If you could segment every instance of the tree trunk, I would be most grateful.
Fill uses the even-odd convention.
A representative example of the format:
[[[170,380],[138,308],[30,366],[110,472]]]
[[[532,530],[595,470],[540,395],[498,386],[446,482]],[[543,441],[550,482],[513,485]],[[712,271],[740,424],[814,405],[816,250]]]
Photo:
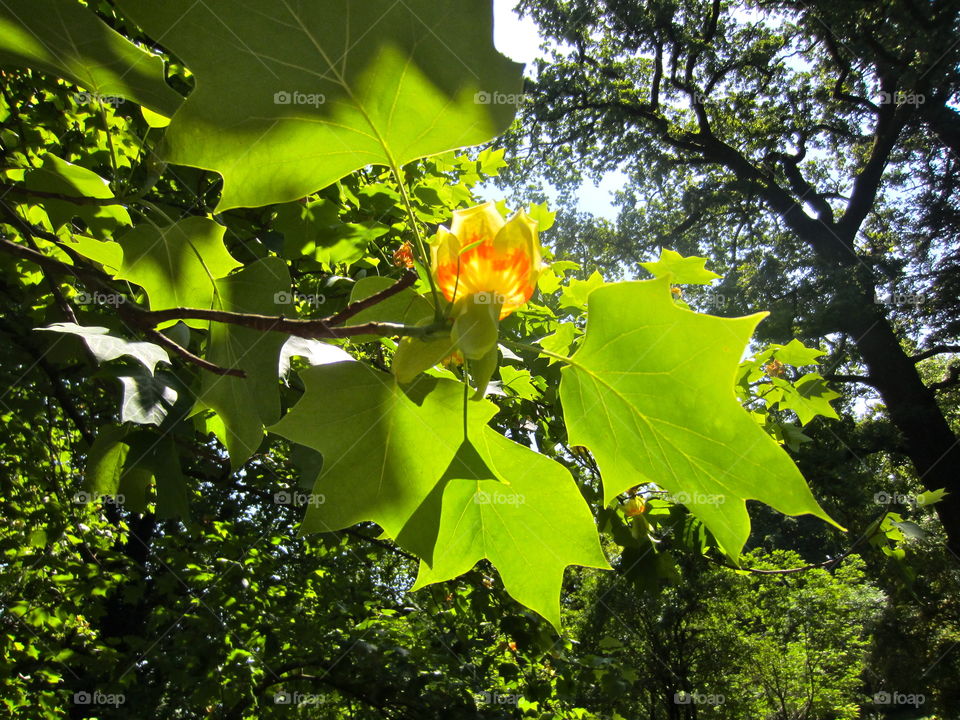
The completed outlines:
[[[933,392],[924,385],[916,369],[916,364],[907,356],[890,324],[872,300],[860,293],[860,308],[850,308],[841,321],[844,330],[851,335],[869,371],[869,376],[879,392],[892,422],[904,436],[907,452],[924,487],[930,490],[946,488],[949,494],[935,506],[948,538],[948,547],[960,559],[960,442],[951,430],[937,403]]]

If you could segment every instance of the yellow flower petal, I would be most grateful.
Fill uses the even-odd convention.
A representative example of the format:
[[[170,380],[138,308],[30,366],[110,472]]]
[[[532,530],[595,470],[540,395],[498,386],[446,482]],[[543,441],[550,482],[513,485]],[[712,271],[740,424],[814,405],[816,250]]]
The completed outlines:
[[[454,211],[450,231],[461,241],[461,248],[479,240],[494,237],[504,225],[504,220],[496,208],[495,203],[491,201],[468,209]]]
[[[505,317],[526,303],[532,295],[544,267],[540,250],[536,222],[521,210],[505,223],[492,201],[469,209],[454,211],[450,230],[442,226],[431,244],[432,266],[438,285],[447,299],[453,302],[478,293],[489,293],[501,307],[500,319]]]

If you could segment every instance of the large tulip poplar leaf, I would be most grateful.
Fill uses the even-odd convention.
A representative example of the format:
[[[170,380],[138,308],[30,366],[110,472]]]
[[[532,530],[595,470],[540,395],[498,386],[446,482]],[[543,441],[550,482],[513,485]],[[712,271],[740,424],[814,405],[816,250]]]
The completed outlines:
[[[676,305],[671,298],[669,276],[648,281],[618,283],[599,288],[590,294],[586,338],[562,373],[560,393],[571,444],[587,446],[596,458],[602,476],[606,503],[630,487],[652,482],[669,491],[705,524],[728,554],[738,555],[749,536],[750,523],[745,500],[755,498],[788,515],[811,514],[833,523],[817,503],[796,466],[783,449],[759,427],[737,401],[734,391],[735,375],[744,349],[764,313],[729,319],[691,312]]]
[[[118,277],[140,285],[146,292],[151,310],[184,307],[270,315],[281,315],[287,307],[280,301],[290,290],[290,278],[285,262],[275,257],[260,260],[231,275],[240,264],[229,253],[223,243],[225,227],[207,218],[197,216],[184,219],[167,226],[141,225],[122,236],[123,260]],[[244,370],[245,378],[204,373],[196,409],[214,410],[217,414],[210,426],[228,449],[233,467],[238,467],[254,453],[262,440],[265,425],[277,421],[280,411],[277,377],[281,347],[286,338],[280,333],[265,333],[235,325],[187,318],[183,322],[195,328],[209,331],[206,359],[219,366]]]
[[[608,569],[609,565],[601,549],[592,513],[567,469],[551,459],[511,441],[487,427],[483,432],[471,438],[481,461],[507,483],[494,478],[451,478],[443,489],[441,518],[432,567],[422,561],[414,590],[429,584],[454,578],[468,571],[481,559],[489,559],[496,567],[507,591],[514,599],[541,614],[560,630],[559,596],[565,568],[573,564]]]
[[[123,250],[123,259],[118,278],[128,280],[144,288],[148,296],[151,311],[182,307],[208,309],[223,309],[218,307],[216,279],[225,276],[240,265],[225,248],[223,238],[226,228],[210,219],[197,216],[187,218],[166,226],[143,224],[124,234],[119,240]],[[207,327],[206,321],[188,319],[184,323],[199,329]]]
[[[264,426],[276,422],[280,416],[278,371],[281,349],[287,338],[282,333],[260,331],[231,324],[211,322],[206,359],[222,367],[243,369],[247,376],[243,378],[203,373],[197,407],[215,410],[220,422],[213,425],[217,433],[228,449],[232,467],[237,468],[256,451],[264,436]],[[290,279],[285,262],[275,256],[256,261],[239,272],[216,280],[216,309],[234,312],[273,315],[282,313],[277,297],[289,291]]]
[[[118,103],[120,98],[128,99],[169,116],[173,114],[183,101],[182,97],[164,82],[163,61],[140,48],[102,22],[93,12],[75,0],[4,0],[0,5],[0,65],[30,67],[72,81],[90,93],[88,101]],[[78,101],[85,101],[84,96],[78,96]]]
[[[401,166],[418,158],[487,141],[504,131],[512,120],[522,84],[521,66],[498,54],[492,43],[492,5],[490,0],[312,0],[221,0],[212,3],[189,0],[120,0],[120,7],[152,36],[181,58],[196,76],[196,88],[172,120],[166,134],[168,161],[217,171],[225,178],[220,210],[290,201],[307,195],[368,164]]]
[[[309,368],[300,374],[307,391],[297,405],[269,430],[295,442],[317,450],[324,456],[323,468],[315,484],[314,494],[319,501],[308,505],[302,528],[306,532],[338,530],[363,521],[377,522],[391,538],[400,535],[409,520],[423,505],[430,506],[429,498],[455,458],[463,440],[463,385],[453,381],[423,376],[405,393],[392,376],[352,361]],[[407,528],[401,544],[422,558],[431,558],[436,537],[436,512],[420,512],[429,527]],[[491,402],[471,403],[469,417],[474,434],[478,434],[497,410]]]

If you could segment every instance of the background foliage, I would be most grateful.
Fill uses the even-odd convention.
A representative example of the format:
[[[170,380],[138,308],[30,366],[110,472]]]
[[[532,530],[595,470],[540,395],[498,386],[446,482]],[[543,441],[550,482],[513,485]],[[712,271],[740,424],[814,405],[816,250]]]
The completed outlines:
[[[2,551],[0,570],[1,703],[9,717],[598,718],[766,718],[947,717],[960,704],[955,509],[957,411],[955,217],[957,8],[952,4],[631,3],[521,2],[559,50],[536,67],[509,135],[514,106],[476,99],[521,92],[520,68],[493,50],[488,2],[328,3],[294,11],[288,3],[206,5],[9,0],[1,11],[0,200]],[[530,304],[504,320],[488,398],[470,402],[462,445],[465,368],[448,361],[407,387],[390,376],[399,333],[418,338],[440,324],[425,267],[406,268],[407,252],[422,258],[424,235],[489,194],[497,182],[512,209],[525,201],[553,260]],[[595,218],[574,208],[581,175],[620,167],[628,174],[616,222]],[[647,328],[673,317],[669,332]]]

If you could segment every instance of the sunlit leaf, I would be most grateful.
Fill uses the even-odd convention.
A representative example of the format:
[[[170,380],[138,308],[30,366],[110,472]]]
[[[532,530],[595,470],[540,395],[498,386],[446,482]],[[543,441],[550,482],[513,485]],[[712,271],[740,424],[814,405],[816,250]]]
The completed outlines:
[[[675,251],[663,248],[659,259],[654,262],[639,263],[642,267],[656,277],[663,277],[671,274],[673,283],[688,284],[706,284],[723,276],[705,269],[706,258],[694,256],[684,257]]]
[[[40,328],[36,330],[69,334],[80,337],[99,363],[105,362],[126,356],[132,357],[140,362],[152,376],[158,363],[170,363],[168,354],[162,347],[148,342],[134,341],[112,334],[108,328],[92,326],[82,326],[72,323],[56,323],[46,328]]]
[[[126,98],[168,115],[172,115],[184,99],[164,82],[163,60],[135,45],[99,19],[93,12],[74,0],[5,0],[0,6],[0,61],[3,65],[31,67],[74,82],[88,92],[88,102],[117,102],[117,98]]]
[[[178,55],[197,77],[197,87],[173,118],[166,135],[170,162],[215,170],[225,177],[220,209],[290,201],[307,195],[370,163],[401,166],[417,158],[487,141],[507,128],[513,117],[521,82],[521,66],[496,53],[492,41],[492,5],[489,1],[391,0],[325,0],[309,3],[239,0],[211,4],[182,0],[121,0],[120,4],[152,37]],[[242,78],[242,92],[238,92],[237,78]]]
[[[340,363],[307,369],[300,374],[306,388],[305,396],[270,431],[323,453],[324,465],[313,491],[324,502],[308,506],[303,531],[328,531],[347,527],[366,520],[377,522],[392,538],[397,536],[440,481],[463,439],[463,387],[460,383],[423,376],[405,393],[393,377],[359,363]],[[436,534],[428,527],[435,517],[405,536],[408,549],[427,559],[431,558]],[[493,405],[485,401],[470,404],[470,423],[477,433],[496,411]]]
[[[817,503],[796,466],[782,448],[754,422],[737,400],[733,390],[741,355],[763,314],[728,319],[699,314],[678,307],[672,300],[669,279],[619,283],[603,287],[590,295],[586,338],[569,365],[563,369],[560,393],[571,443],[588,447],[596,458],[601,471],[606,503],[630,487],[653,482],[677,496],[703,521],[727,552],[737,555],[749,537],[750,523],[745,500],[757,499],[790,516],[807,513],[831,521]]]
[[[470,440],[482,464],[497,476],[490,477],[484,472],[455,474],[447,481],[442,498],[442,515],[432,566],[422,563],[414,589],[461,575],[483,558],[489,559],[497,568],[507,591],[518,601],[540,613],[560,630],[559,596],[565,566],[574,565],[609,568],[601,550],[592,514],[568,471],[556,462],[486,428]]]
[[[173,224],[159,227],[145,223],[126,233],[119,240],[124,252],[123,264],[118,277],[133,282],[146,290],[151,310],[185,307],[209,309],[218,309],[216,281],[241,265],[228,252],[223,243],[225,227],[209,219],[201,217],[190,217]],[[186,324],[199,329],[206,327],[206,321],[185,319]],[[289,284],[281,289],[287,291]]]
[[[24,186],[32,190],[79,198],[112,199],[114,195],[106,181],[94,172],[48,153],[43,158],[41,167],[29,170],[25,175]],[[130,226],[132,222],[127,210],[121,204],[111,205],[76,204],[67,200],[40,197],[32,201],[45,209],[54,231],[76,218],[82,219],[90,233],[101,238],[123,226]]]
[[[203,375],[198,400],[199,406],[214,410],[221,418],[225,427],[218,433],[228,449],[232,466],[237,468],[256,451],[264,436],[264,426],[276,422],[280,415],[278,372],[281,349],[286,339],[281,333],[266,333],[236,325],[212,322],[210,326],[209,348],[206,359],[222,367],[241,369],[247,374],[245,378],[207,374]],[[272,257],[252,263],[239,272],[216,281],[216,309],[242,313],[277,315],[283,312],[277,300],[279,294],[291,286],[286,264],[278,258]]]

